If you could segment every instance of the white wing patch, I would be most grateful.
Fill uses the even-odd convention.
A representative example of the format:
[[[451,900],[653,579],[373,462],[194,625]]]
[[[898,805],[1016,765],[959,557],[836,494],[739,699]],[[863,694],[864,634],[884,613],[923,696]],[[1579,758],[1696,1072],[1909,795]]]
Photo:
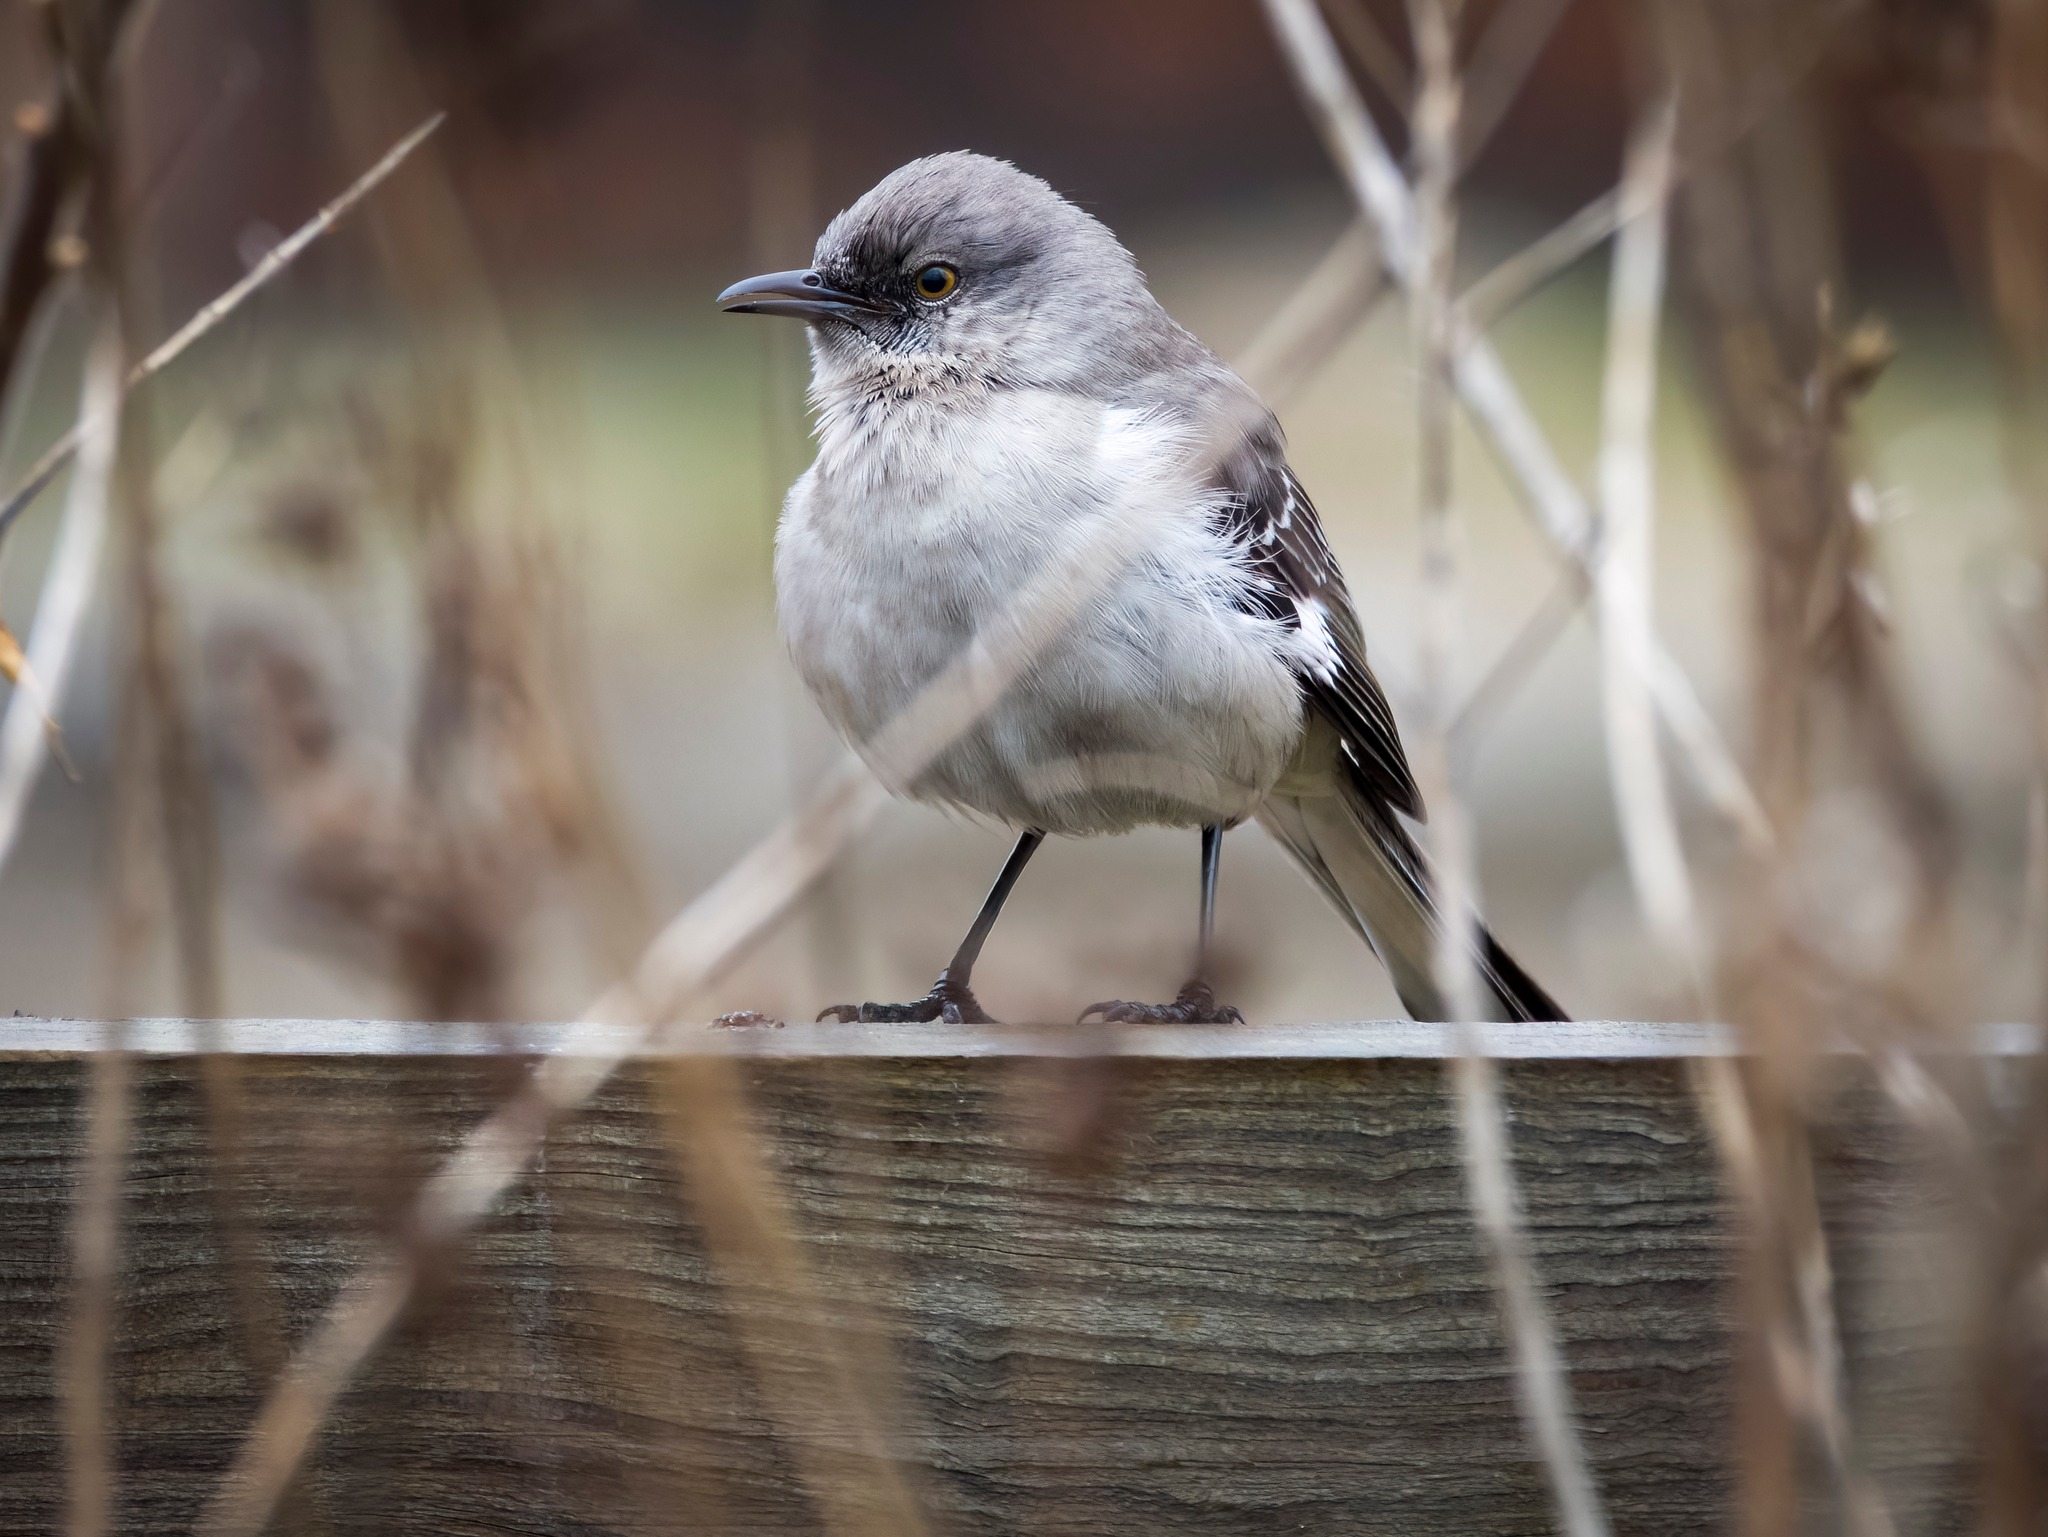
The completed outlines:
[[[1341,661],[1341,654],[1329,625],[1328,612],[1322,599],[1312,596],[1296,596],[1294,604],[1299,623],[1298,640],[1301,654],[1307,666],[1325,683],[1334,682]]]

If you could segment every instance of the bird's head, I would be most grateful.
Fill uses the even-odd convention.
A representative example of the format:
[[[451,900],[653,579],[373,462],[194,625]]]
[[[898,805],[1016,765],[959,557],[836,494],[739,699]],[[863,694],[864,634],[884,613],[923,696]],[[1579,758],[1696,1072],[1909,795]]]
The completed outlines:
[[[1144,355],[1179,333],[1153,299],[1133,259],[1105,226],[1038,179],[1001,160],[957,151],[921,159],[896,170],[833,220],[819,240],[811,267],[747,279],[718,296],[726,311],[793,316],[809,321],[819,366],[859,369],[866,363],[929,365],[1020,385],[1077,386],[1110,381],[1152,361]]]

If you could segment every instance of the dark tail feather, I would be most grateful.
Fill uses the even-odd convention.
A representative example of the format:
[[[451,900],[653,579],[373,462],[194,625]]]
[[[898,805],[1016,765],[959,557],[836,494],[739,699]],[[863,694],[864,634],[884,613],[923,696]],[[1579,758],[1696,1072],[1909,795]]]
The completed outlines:
[[[1381,958],[1407,1010],[1418,1020],[1443,1020],[1451,1017],[1433,976],[1437,928],[1420,851],[1394,818],[1348,786],[1334,794],[1271,797],[1258,815]],[[1488,1017],[1508,1021],[1563,1021],[1569,1017],[1483,927],[1479,931],[1478,970],[1498,1006]]]
[[[1480,931],[1482,968],[1487,982],[1513,1019],[1525,1021],[1568,1021],[1570,1017],[1555,1001],[1512,957],[1486,929]]]

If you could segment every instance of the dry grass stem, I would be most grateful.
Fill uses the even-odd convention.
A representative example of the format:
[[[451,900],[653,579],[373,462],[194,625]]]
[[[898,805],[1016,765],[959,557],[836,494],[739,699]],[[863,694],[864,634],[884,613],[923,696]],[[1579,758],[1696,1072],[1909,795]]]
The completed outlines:
[[[1693,887],[1656,737],[1656,722],[1644,681],[1654,643],[1654,430],[1657,388],[1657,345],[1664,290],[1667,200],[1671,183],[1678,119],[1676,101],[1668,97],[1647,109],[1632,139],[1621,188],[1623,204],[1643,210],[1619,230],[1611,279],[1601,441],[1597,472],[1603,535],[1597,582],[1601,621],[1603,715],[1610,777],[1630,878],[1652,938],[1697,999],[1700,994],[1700,954],[1694,923]]]
[[[1548,1310],[1543,1304],[1528,1247],[1526,1220],[1515,1188],[1497,1061],[1470,1049],[1449,1063],[1472,1214],[1492,1268],[1523,1419],[1542,1465],[1561,1531],[1568,1537],[1605,1537],[1608,1527],[1579,1430],[1568,1375]]]
[[[109,1370],[120,1259],[120,1196],[129,1149],[133,1067],[116,1025],[112,1042],[91,1057],[86,1096],[87,1151],[73,1211],[71,1288],[60,1358],[66,1462],[66,1537],[103,1537],[112,1530],[117,1485]]]
[[[1417,779],[1430,810],[1429,852],[1439,914],[1435,978],[1454,1020],[1480,1019],[1470,831],[1452,774],[1451,733],[1456,702],[1456,654],[1461,618],[1450,468],[1451,414],[1459,347],[1452,304],[1459,108],[1453,14],[1446,0],[1417,0],[1409,9],[1421,76],[1412,117],[1418,174],[1414,199],[1388,159],[1316,13],[1304,0],[1268,0],[1268,10],[1300,83],[1378,232],[1383,256],[1410,297],[1420,382],[1420,496],[1423,530],[1422,672],[1425,701],[1423,728],[1414,738]],[[1491,1261],[1524,1418],[1546,1474],[1562,1527],[1574,1537],[1597,1537],[1606,1529],[1574,1420],[1567,1381],[1549,1318],[1539,1299],[1514,1186],[1497,1070],[1468,1026],[1469,1048],[1451,1068],[1462,1148],[1475,1220]]]
[[[1454,767],[1461,771],[1470,766],[1483,738],[1559,641],[1592,589],[1592,579],[1586,567],[1571,563],[1558,572],[1542,599],[1510,639],[1462,703],[1448,731]]]
[[[1474,333],[1483,333],[1554,278],[1629,223],[1652,211],[1649,206],[1630,202],[1626,187],[1616,187],[1596,197],[1568,218],[1493,267],[1463,292],[1459,304],[1462,320]]]
[[[595,1002],[584,1014],[589,1021],[626,1023],[641,1029],[684,1018],[694,995],[711,985],[728,965],[745,951],[871,822],[890,797],[880,782],[850,755],[825,780],[809,805],[783,822],[664,927],[647,948],[628,980]]]
[[[1423,531],[1422,674],[1427,707],[1417,746],[1417,778],[1430,813],[1428,849],[1439,914],[1434,967],[1438,987],[1465,1041],[1451,1068],[1461,1150],[1475,1222],[1489,1256],[1524,1422],[1542,1464],[1562,1530],[1572,1537],[1603,1537],[1607,1527],[1578,1432],[1569,1384],[1549,1313],[1540,1299],[1512,1168],[1507,1116],[1496,1066],[1473,1023],[1482,1018],[1482,988],[1477,967],[1476,853],[1469,814],[1453,771],[1452,737],[1463,612],[1451,467],[1456,338],[1454,309],[1455,225],[1461,95],[1452,0],[1410,0],[1421,82],[1412,119],[1416,165],[1416,282],[1409,287],[1419,368],[1420,472]]]
[[[140,994],[129,980],[140,974],[155,919],[167,914],[176,958],[182,1011],[195,1019],[215,1017],[224,1012],[220,912],[221,872],[212,786],[203,757],[175,592],[165,564],[163,520],[155,499],[148,434],[137,412],[124,412],[115,462],[114,506],[120,523],[118,611],[126,642],[118,683],[123,709],[113,764],[120,820],[133,825],[153,817],[149,838],[123,837],[116,842],[118,905],[129,911],[115,920],[117,985],[130,998]],[[151,855],[158,856],[166,901],[155,906],[144,892]],[[116,312],[124,331],[134,311],[124,292]],[[109,260],[106,272],[110,292],[123,265]],[[122,244],[111,232],[100,245],[111,256]]]
[[[1409,290],[1414,355],[1418,371],[1418,452],[1422,561],[1418,651],[1423,714],[1413,745],[1417,781],[1431,814],[1427,839],[1438,914],[1434,967],[1437,985],[1451,1019],[1467,1023],[1482,1018],[1482,994],[1476,959],[1477,928],[1471,831],[1459,787],[1451,772],[1449,732],[1459,688],[1460,638],[1464,629],[1457,521],[1452,503],[1453,348],[1451,307],[1456,245],[1456,152],[1460,97],[1450,0],[1417,0],[1410,8],[1420,79],[1411,121],[1417,171],[1414,203],[1414,281]]]
[[[1307,0],[1266,0],[1267,11],[1310,112],[1361,208],[1374,225],[1388,269],[1411,296],[1420,281],[1412,195],[1342,65],[1326,28]],[[1490,344],[1481,336],[1458,330],[1454,380],[1461,399],[1510,478],[1536,513],[1539,523],[1565,558],[1584,565],[1592,559],[1595,528],[1585,497],[1561,465]],[[1701,791],[1753,848],[1770,846],[1771,828],[1746,778],[1682,669],[1660,643],[1651,657],[1647,687],[1684,753]]]
[[[198,311],[189,321],[131,368],[124,389],[132,390],[162,370],[291,266],[298,256],[333,227],[390,175],[439,127],[446,115],[437,113],[402,139],[354,183],[258,261],[244,277]],[[1,536],[75,456],[89,424],[81,420],[47,448],[0,506]]]
[[[856,1361],[847,1330],[836,1325],[750,1116],[738,1064],[728,1058],[672,1057],[654,1066],[657,1103],[666,1139],[676,1156],[691,1207],[733,1302],[730,1312],[768,1407],[830,1537],[918,1537],[929,1528],[865,1380],[879,1363]]]

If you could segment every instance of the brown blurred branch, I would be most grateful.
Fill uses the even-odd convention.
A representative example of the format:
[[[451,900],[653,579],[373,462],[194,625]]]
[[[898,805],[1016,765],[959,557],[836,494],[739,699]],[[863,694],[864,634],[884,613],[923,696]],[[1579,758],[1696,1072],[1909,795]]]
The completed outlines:
[[[117,821],[138,834],[149,804],[156,820],[151,834],[117,839],[117,902],[129,909],[113,919],[115,981],[140,972],[156,910],[143,893],[142,865],[152,853],[160,854],[185,1012],[197,1018],[216,1018],[224,1011],[219,923],[220,871],[211,782],[203,760],[175,597],[162,564],[163,526],[153,484],[154,458],[146,423],[136,412],[123,411],[115,464],[115,509],[121,579],[119,610],[128,634],[120,684],[122,712],[116,745]],[[122,357],[133,357],[134,284],[126,239],[112,200],[96,197],[91,236],[98,276],[122,331]],[[94,185],[116,184],[111,168]]]
[[[534,449],[546,436],[546,411],[461,183],[444,144],[378,204],[368,224],[387,280],[412,322],[402,357],[416,405],[390,420],[373,399],[351,401],[360,457],[415,561],[423,643],[415,705],[406,730],[404,781],[369,797],[383,806],[355,836],[340,826],[327,851],[364,876],[330,912],[386,946],[386,960],[418,1011],[437,1018],[506,1018],[515,1011],[525,924],[548,896],[553,875],[566,876],[596,976],[629,966],[653,924],[636,856],[616,812],[579,643],[582,593],[544,491]],[[346,153],[363,154],[435,101],[465,94],[463,73],[441,75],[407,42],[403,7],[367,1],[315,10],[313,36],[333,127]],[[300,887],[318,884],[320,872],[295,860]],[[488,114],[471,123],[472,145],[489,130]]]
[[[1623,183],[1600,195],[1551,230],[1501,262],[1466,289],[1458,302],[1462,327],[1480,334],[1606,239],[1654,211],[1642,188]],[[1499,655],[1461,710],[1453,729],[1453,752],[1462,761],[1475,753],[1488,727],[1564,633],[1579,607],[1596,589],[1594,570],[1586,561],[1569,564],[1545,598]],[[1762,120],[1770,107],[1820,62],[1833,35],[1834,16],[1815,26],[1816,39],[1800,52],[1793,65],[1770,75],[1751,91],[1737,120],[1693,133],[1689,157],[1677,154],[1668,179],[1673,187],[1683,181],[1691,165],[1702,164],[1731,147]],[[1728,805],[1742,818],[1747,846],[1760,853],[1771,841],[1752,800],[1731,785]],[[1649,647],[1635,663],[1647,678],[1672,666],[1651,632]],[[1659,704],[1684,708],[1683,694],[1669,688]]]
[[[33,318],[61,270],[53,256],[59,217],[67,191],[76,186],[77,150],[68,97],[60,91],[51,102],[27,102],[14,109],[13,121],[17,137],[9,157],[6,207],[0,214],[0,400],[15,384],[16,368]]]
[[[2044,81],[2048,81],[2048,8],[2027,0],[1946,6],[1908,2],[1886,6],[1874,35],[1897,92],[1894,115],[1921,164],[1961,276],[1983,298],[1998,355],[2007,478],[2036,573],[2048,569],[2048,137],[2044,137]],[[2048,1334],[2044,1329],[2041,1280],[2048,1251],[2048,1073],[2038,1061],[2015,1076],[2012,1110],[1974,1125],[1937,1107],[1931,1117],[1964,1156],[1951,1158],[1957,1199],[1982,1206],[1968,1342],[1980,1448],[1981,1528],[1992,1537],[2039,1537],[2048,1508],[2048,1421],[2040,1391]],[[2034,765],[2026,812],[2027,842],[2018,937],[2035,1019],[2048,1014],[2042,957],[2048,954],[2048,656],[2048,606],[2037,594],[2012,613],[2002,635],[2033,714]]]
[[[1468,287],[1459,301],[1465,324],[1482,333],[1646,209],[1619,184],[1591,200],[1552,229],[1495,266]],[[1858,10],[1862,0],[1844,0],[1813,19],[1809,35],[1788,47],[1785,54],[1744,84],[1742,94],[1724,119],[1706,120],[1692,110],[1689,137],[1676,148],[1673,184],[1682,184],[1694,171],[1733,149],[1816,70],[1838,42],[1841,24]]]
[[[2044,92],[2048,92],[2048,8],[2028,0],[1992,0],[1988,56],[1984,62],[1985,116],[1999,131],[1988,146],[1984,183],[1984,248],[1990,301],[2000,349],[2008,479],[2020,504],[2037,568],[2048,570],[2048,133],[2044,128]],[[2037,1537],[2048,1509],[2048,1418],[2038,1392],[2045,1345],[2040,1282],[2048,1252],[2048,1068],[2037,1063],[2029,1076],[2016,1144],[1998,1168],[1999,1223],[1987,1247],[1975,1375],[1983,1440],[1984,1516],[1991,1537]],[[2033,808],[2048,806],[2048,632],[2048,603],[2035,600],[2030,641],[2035,740]],[[2038,956],[2048,952],[2042,905],[2036,903],[2021,938]],[[2048,855],[2038,829],[2029,851],[2030,887],[2048,883]],[[2033,999],[2037,1018],[2048,1018],[2048,993]]]
[[[1863,593],[1871,556],[1868,530],[1852,505],[1847,418],[1889,357],[1889,341],[1875,324],[1843,328],[1835,318],[1840,262],[1820,109],[1811,91],[1793,95],[1742,142],[1695,172],[1682,193],[1683,255],[1676,274],[1713,409],[1753,537],[1757,783],[1775,825],[1795,830],[1816,791],[1831,781],[1859,784],[1877,797],[1912,863],[1910,963],[1934,961],[1955,854],[1949,812],[1912,743],[1885,661],[1881,626]],[[1665,12],[1664,48],[1680,90],[1700,112],[1722,117],[1758,59],[1782,55],[1785,32],[1802,25],[1801,8],[1742,3],[1717,9],[1688,2]],[[1913,965],[1930,980],[1944,975],[1939,965]]]
[[[131,1067],[118,1032],[95,1059],[86,1108],[86,1154],[73,1209],[73,1288],[59,1365],[67,1475],[66,1537],[101,1537],[112,1529],[117,1473],[108,1366],[114,1332],[120,1232],[120,1200],[129,1144]],[[61,197],[83,189],[102,208],[114,173],[108,125],[109,77],[126,5],[75,0],[44,12],[68,128],[65,179]],[[80,473],[79,510],[89,519],[103,519],[119,473],[121,340],[118,279],[95,250],[93,292],[95,332],[86,368],[87,401],[100,415]],[[34,252],[17,246],[13,255],[33,265],[49,263],[48,233]],[[97,235],[96,220],[89,211],[85,228],[89,242]]]
[[[1947,951],[1948,900],[1957,855],[1948,810],[1909,736],[1871,601],[1870,533],[1854,507],[1850,418],[1889,357],[1889,339],[1874,323],[1844,328],[1835,314],[1842,267],[1824,86],[1804,74],[1741,141],[1694,170],[1681,195],[1677,283],[1706,394],[1748,531],[1754,759],[1757,787],[1781,842],[1745,872],[1738,926],[1722,956],[1730,1004],[1755,1063],[1720,1089],[1724,1126],[1740,1117],[1754,1170],[1736,1182],[1746,1226],[1738,1416],[1743,1530],[1764,1537],[1802,1530],[1810,1518],[1810,1475],[1819,1472],[1848,1531],[1886,1533],[1891,1521],[1855,1446],[1844,1400],[1827,1240],[1815,1202],[1809,1118],[1819,1087],[1811,1070],[1822,1041],[1845,1037],[1876,1047],[1930,1035],[1965,1011]],[[1826,6],[1759,0],[1678,0],[1652,17],[1665,67],[1691,112],[1730,122],[1761,78],[1829,22]]]

